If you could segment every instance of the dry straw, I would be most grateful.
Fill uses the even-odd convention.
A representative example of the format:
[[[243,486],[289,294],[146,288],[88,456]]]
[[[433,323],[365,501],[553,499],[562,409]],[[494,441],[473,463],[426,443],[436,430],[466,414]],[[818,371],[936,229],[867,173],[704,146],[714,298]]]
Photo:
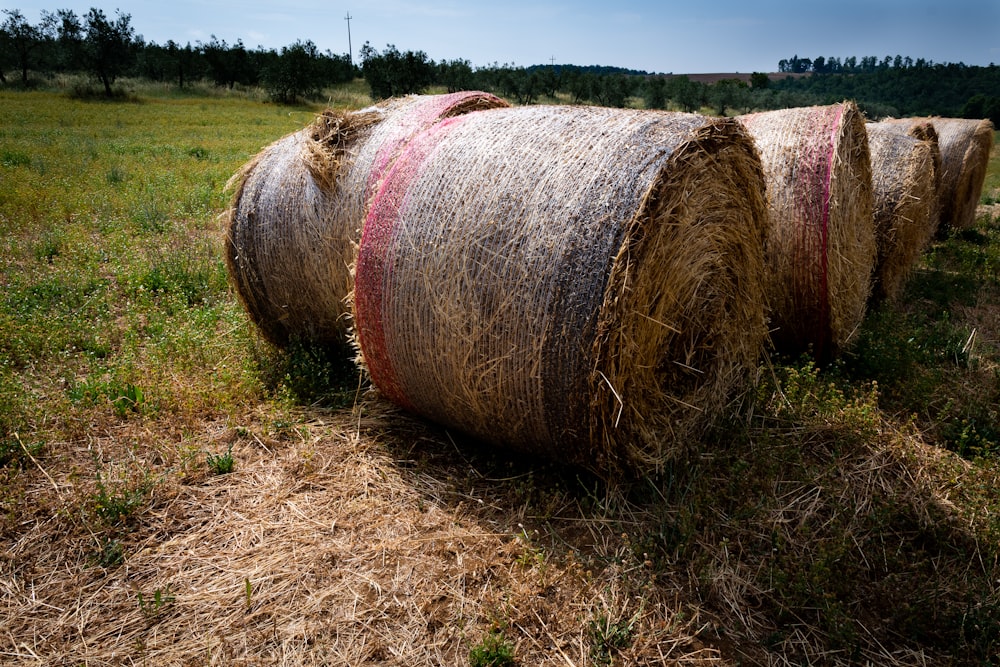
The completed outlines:
[[[937,220],[937,195],[938,173],[935,166],[936,140],[918,138],[910,133],[900,131],[900,125],[891,123],[867,123],[872,169],[874,204],[874,217],[878,254],[873,285],[873,297],[879,300],[896,298],[901,290],[917,258],[933,235]]]
[[[768,111],[738,117],[758,144],[767,184],[767,199],[771,222],[766,247],[769,276],[768,296],[771,309],[772,338],[778,351],[795,354],[811,350],[820,359],[829,359],[846,346],[863,319],[869,295],[876,252],[872,215],[873,205],[870,158],[863,116],[853,103]]]
[[[652,469],[686,445],[719,409],[737,380],[757,361],[765,334],[762,287],[765,216],[762,173],[751,140],[737,123],[686,114],[649,114],[593,108],[546,106],[503,109],[446,120],[414,140],[392,168],[372,205],[362,239],[357,268],[354,317],[362,355],[375,385],[396,403],[440,423],[493,442],[608,472],[622,467]]]
[[[989,156],[993,143],[993,124],[988,120],[978,120],[931,117],[892,119],[888,121],[909,128],[930,123],[936,131],[942,160],[939,202],[940,228],[970,228],[975,222],[976,209],[981,194],[989,162]]]
[[[293,338],[322,343],[345,343],[348,311],[345,298],[354,286],[351,271],[368,202],[384,172],[406,144],[417,133],[444,118],[507,103],[486,93],[465,92],[448,95],[399,98],[358,112],[325,111],[311,125],[266,147],[234,176],[235,194],[229,214],[227,262],[233,285],[250,316],[266,338],[281,346]]]

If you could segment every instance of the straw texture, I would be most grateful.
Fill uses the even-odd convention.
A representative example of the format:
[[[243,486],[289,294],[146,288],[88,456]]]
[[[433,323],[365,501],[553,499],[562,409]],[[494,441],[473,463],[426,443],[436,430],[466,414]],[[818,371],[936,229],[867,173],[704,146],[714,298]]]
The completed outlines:
[[[766,247],[769,275],[768,297],[771,310],[772,338],[778,351],[795,354],[810,350],[820,360],[830,359],[846,346],[864,317],[876,255],[872,214],[873,208],[870,156],[863,116],[853,103],[847,103],[772,111],[737,117],[756,140],[766,179],[770,227]]]
[[[989,161],[989,156],[993,143],[993,124],[988,120],[979,120],[933,117],[919,117],[917,118],[890,119],[886,122],[897,123],[909,129],[930,123],[936,131],[942,159],[939,199],[939,227],[943,230],[950,228],[969,228],[975,223],[976,208],[981,194]]]
[[[356,112],[325,111],[310,126],[276,141],[251,160],[233,179],[235,193],[229,213],[227,259],[231,281],[249,315],[266,338],[281,346],[293,338],[321,343],[345,344],[349,313],[345,298],[353,287],[352,267],[368,203],[383,174],[411,137],[445,117],[507,104],[492,95],[472,91],[447,95],[402,97]]]
[[[893,299],[898,296],[917,258],[934,234],[937,217],[937,185],[939,181],[935,165],[936,139],[919,139],[909,133],[900,132],[900,125],[889,123],[866,123],[872,166],[875,229],[878,252],[873,285],[873,296],[876,300]]]
[[[707,422],[761,351],[765,334],[762,304],[764,210],[762,173],[751,141],[738,124],[687,114],[649,114],[594,108],[545,106],[494,110],[445,120],[413,141],[389,172],[372,205],[362,238],[356,274],[355,320],[362,356],[375,385],[397,404],[440,423],[494,442],[607,472],[622,467],[654,468],[674,453]]]

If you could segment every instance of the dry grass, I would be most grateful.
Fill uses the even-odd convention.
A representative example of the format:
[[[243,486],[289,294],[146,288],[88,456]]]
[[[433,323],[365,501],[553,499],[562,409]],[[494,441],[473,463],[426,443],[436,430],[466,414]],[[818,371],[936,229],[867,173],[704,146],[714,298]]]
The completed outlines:
[[[428,459],[427,442],[441,454],[441,436],[390,412],[378,401],[364,401],[358,413],[314,413],[292,431],[275,434],[255,422],[235,429],[221,423],[205,423],[195,439],[205,447],[232,446],[236,471],[213,477],[198,461],[137,449],[128,467],[156,471],[156,488],[149,501],[122,527],[95,522],[89,502],[94,487],[75,470],[90,468],[92,457],[118,459],[122,433],[110,432],[63,446],[63,458],[25,473],[24,495],[33,499],[31,516],[22,513],[17,523],[31,522],[31,528],[9,536],[0,573],[3,591],[0,655],[16,664],[135,664],[463,664],[470,650],[490,629],[504,628],[514,641],[520,664],[592,664],[585,620],[602,616],[635,618],[636,642],[627,655],[671,659],[682,665],[718,664],[718,655],[695,638],[699,616],[674,605],[676,592],[656,590],[642,603],[634,597],[636,579],[652,584],[652,572],[620,545],[610,526],[580,524],[578,498],[562,497],[557,508],[582,544],[604,555],[606,572],[586,569],[567,546],[548,552],[550,535],[539,535],[529,509],[504,506],[509,499],[486,492],[491,480],[453,456],[443,464]],[[123,563],[102,567],[100,549],[113,540],[124,547]],[[159,435],[134,433],[145,441]]]
[[[489,111],[444,122],[415,140],[389,173],[370,211],[358,259],[355,321],[362,351],[375,385],[395,402],[449,427],[538,455],[579,463],[606,473],[617,468],[655,468],[709,421],[762,351],[764,332],[761,292],[763,218],[760,169],[748,139],[737,125],[688,114],[648,114],[581,107],[524,107]]]
[[[667,466],[662,477],[612,489],[562,466],[527,465],[398,413],[376,396],[361,397],[354,410],[245,414],[240,421],[192,423],[181,441],[154,422],[113,426],[57,446],[61,456],[31,460],[17,479],[25,510],[3,519],[4,555],[0,563],[0,654],[8,664],[428,665],[465,664],[470,650],[492,631],[503,632],[521,665],[624,665],[963,664],[994,627],[996,563],[993,547],[977,538],[992,520],[966,509],[996,502],[996,470],[966,464],[873,416],[863,419],[869,398],[821,406],[798,392],[811,387],[808,375],[788,378],[743,415],[753,427],[747,440],[707,439],[706,450]],[[150,475],[155,482],[141,505],[117,524],[96,517],[94,469],[114,493]],[[232,474],[214,476],[193,449],[216,451],[230,446],[237,464]],[[977,618],[982,630],[955,630],[963,615]],[[113,544],[121,546],[122,562],[102,562]]]

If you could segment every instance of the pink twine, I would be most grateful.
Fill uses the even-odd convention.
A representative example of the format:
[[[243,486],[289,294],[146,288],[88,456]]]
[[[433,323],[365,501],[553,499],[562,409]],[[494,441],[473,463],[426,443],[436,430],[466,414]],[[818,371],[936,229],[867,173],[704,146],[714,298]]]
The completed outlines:
[[[465,115],[443,120],[413,138],[389,170],[371,205],[362,233],[355,276],[355,318],[356,330],[363,356],[373,383],[389,398],[404,408],[414,410],[413,404],[402,387],[392,359],[387,350],[383,306],[386,296],[392,293],[393,264],[394,258],[392,250],[394,233],[406,204],[409,189],[438,145],[438,136],[469,117]]]

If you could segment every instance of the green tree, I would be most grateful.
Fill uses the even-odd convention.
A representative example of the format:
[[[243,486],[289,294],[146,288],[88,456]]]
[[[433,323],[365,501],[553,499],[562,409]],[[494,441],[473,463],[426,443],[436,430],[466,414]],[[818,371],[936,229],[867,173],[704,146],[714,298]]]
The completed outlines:
[[[643,94],[646,109],[665,109],[667,105],[667,87],[666,80],[661,76],[653,76],[648,79],[645,84]]]
[[[166,49],[169,60],[173,68],[174,76],[176,76],[179,88],[184,88],[186,81],[192,79],[197,67],[199,53],[188,42],[183,48],[172,40],[168,40]]]
[[[371,89],[371,96],[375,99],[380,99],[421,92],[433,83],[436,69],[435,65],[423,51],[408,51],[402,53],[390,43],[383,52],[379,54],[367,41],[360,52],[363,63],[362,72]]]
[[[240,39],[231,48],[224,40],[220,40],[213,34],[210,41],[201,47],[211,77],[217,86],[224,86],[231,89],[238,83],[245,85],[255,85],[260,79],[262,66],[253,64],[249,53]]]
[[[54,16],[42,11],[42,21],[36,25],[30,24],[18,9],[6,9],[2,12],[7,16],[0,29],[3,50],[11,57],[21,73],[21,80],[23,85],[27,86],[29,82],[28,73],[34,62],[34,56],[42,50],[45,45],[53,36],[55,27]],[[4,67],[0,63],[0,71]]]
[[[628,99],[632,92],[632,78],[624,74],[612,74],[600,76],[596,79],[598,84],[594,92],[600,104],[608,107],[623,108],[627,106]]]
[[[476,87],[475,82],[475,74],[468,60],[456,59],[458,60],[444,61],[438,64],[438,81],[447,88],[448,92],[451,93],[466,90],[472,90]]]
[[[83,26],[80,19],[71,9],[61,9],[56,11],[56,51],[55,62],[57,70],[70,71],[79,68],[84,59],[84,51],[85,35]]]
[[[315,44],[309,40],[305,42],[298,41],[292,45],[281,49],[280,56],[264,74],[264,80],[272,100],[283,103],[290,103],[299,99],[317,95],[322,87],[320,55]]]
[[[116,79],[134,63],[138,44],[136,43],[130,15],[118,11],[116,21],[110,21],[101,9],[91,8],[83,21],[85,34],[84,51],[87,68],[103,83],[105,95],[110,98],[113,94],[112,85]]]
[[[705,101],[705,85],[699,82],[693,81],[686,75],[674,76],[669,80],[667,85],[669,98],[678,106],[683,110],[689,112],[695,112],[699,110]]]
[[[564,84],[571,96],[574,104],[580,104],[591,98],[593,94],[592,91],[596,86],[595,76],[589,72],[582,72],[575,69],[568,72],[564,75]]]
[[[713,105],[715,111],[719,116],[726,115],[726,110],[745,110],[749,101],[748,89],[746,83],[738,79],[722,79],[709,87],[709,98]]]
[[[770,80],[766,73],[754,72],[751,75],[750,85],[753,90],[762,90],[768,88]]]

